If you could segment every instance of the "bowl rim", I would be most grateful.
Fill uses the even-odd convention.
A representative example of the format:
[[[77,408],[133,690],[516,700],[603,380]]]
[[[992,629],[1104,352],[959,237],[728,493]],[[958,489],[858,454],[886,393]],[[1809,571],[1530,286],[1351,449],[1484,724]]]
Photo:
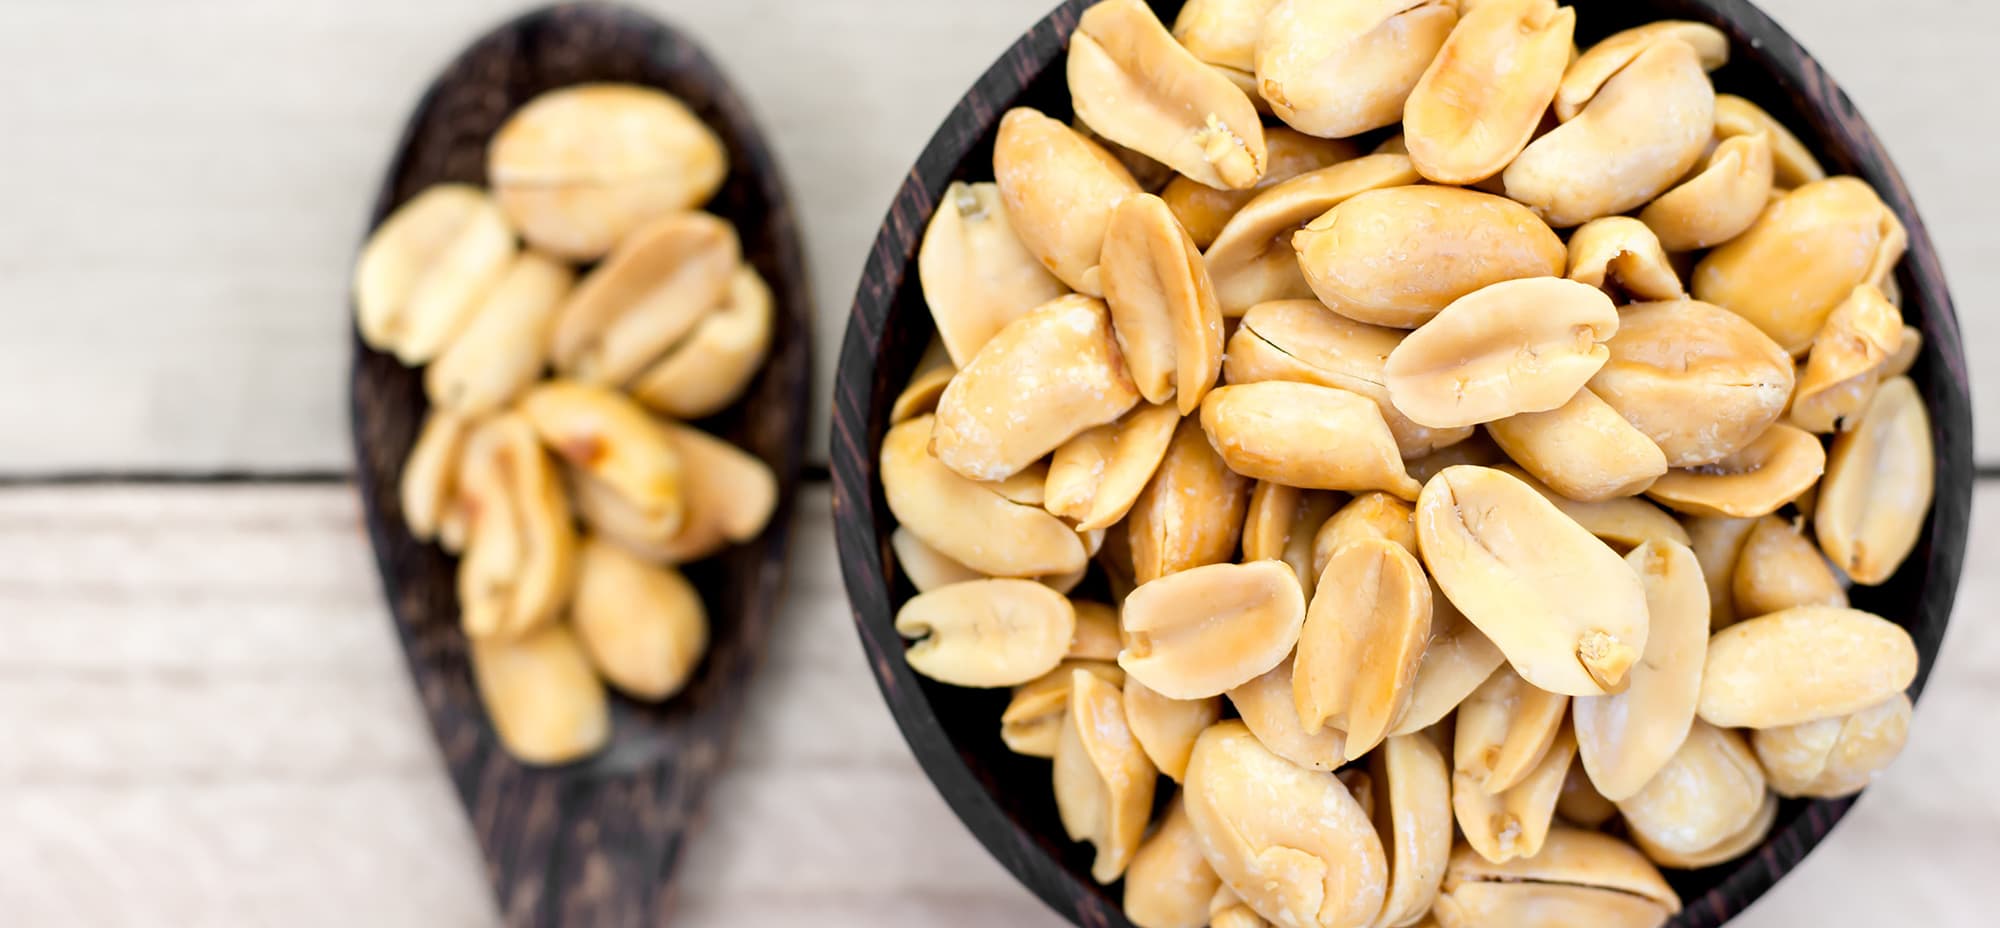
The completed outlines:
[[[925,773],[962,822],[1017,879],[1059,914],[1082,926],[1129,926],[1123,912],[1095,886],[1067,868],[1003,809],[952,742],[901,654],[904,644],[893,628],[891,552],[877,521],[886,511],[873,464],[885,425],[887,372],[879,370],[892,308],[911,268],[923,232],[950,178],[1013,102],[1061,57],[1079,16],[1094,0],[1065,0],[1016,40],[962,96],[913,164],[889,208],[864,265],[837,364],[830,457],[837,548],[856,628],[885,701]],[[1854,174],[1869,182],[1906,225],[1909,246],[1897,272],[1907,306],[1918,307],[1925,337],[1917,378],[1930,408],[1936,468],[1934,508],[1917,550],[1904,569],[1922,568],[1922,595],[1907,626],[1918,646],[1921,667],[1909,693],[1917,700],[1935,661],[1963,566],[1973,481],[1970,392],[1958,321],[1938,257],[1907,187],[1883,146],[1844,91],[1784,29],[1748,0],[1650,0],[1654,7],[1721,28],[1730,38],[1732,60],[1749,60],[1790,97],[1804,124],[1792,126],[1833,173]],[[1689,900],[1669,925],[1706,928],[1724,923],[1759,898],[1826,836],[1855,801],[1814,800],[1751,855],[1733,862],[1734,871],[1703,895]]]

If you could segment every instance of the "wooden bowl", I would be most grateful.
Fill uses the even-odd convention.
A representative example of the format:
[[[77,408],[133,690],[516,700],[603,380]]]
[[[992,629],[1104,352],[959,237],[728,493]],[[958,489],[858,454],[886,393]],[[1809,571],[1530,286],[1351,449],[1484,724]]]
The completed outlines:
[[[584,82],[617,81],[657,87],[678,97],[719,134],[729,152],[730,174],[709,209],[736,225],[745,255],[772,287],[777,313],[769,362],[739,403],[699,425],[762,458],[778,478],[779,504],[763,536],[685,569],[704,597],[711,624],[711,649],[686,690],[660,706],[613,698],[613,734],[608,750],[589,760],[553,769],[516,764],[498,745],[473,687],[458,618],[454,559],[435,546],[413,540],[402,518],[396,494],[401,468],[427,410],[420,372],[354,340],[351,395],[358,481],[369,534],[408,664],[461,800],[471,817],[505,921],[510,925],[663,924],[673,899],[671,875],[695,826],[704,793],[727,754],[746,687],[761,659],[780,594],[808,416],[812,302],[792,207],[770,146],[725,76],[692,39],[638,11],[583,3],[532,11],[478,38],[441,73],[418,102],[387,169],[370,221],[371,230],[399,205],[435,182],[484,183],[486,143],[507,116],[541,91]]]
[[[1072,112],[1064,77],[1064,46],[1088,0],[1070,0],[1032,27],[965,95],[918,158],[892,204],[865,267],[839,360],[831,460],[838,544],[857,627],[883,694],[910,745],[939,791],[990,851],[1047,904],[1082,926],[1125,926],[1118,887],[1101,887],[1088,878],[1091,848],[1067,840],[1055,816],[1048,761],[1013,755],[998,739],[998,719],[1009,693],[954,688],[917,676],[907,667],[891,617],[913,590],[896,571],[888,540],[893,523],[878,482],[878,453],[890,405],[934,331],[913,267],[918,241],[945,187],[952,180],[989,180],[996,122],[1010,107],[1028,104],[1065,120]],[[1718,88],[1756,101],[1796,132],[1833,172],[1859,175],[1873,185],[1909,228],[1909,252],[1897,271],[1908,319],[1925,333],[1923,353],[1911,375],[1929,404],[1936,452],[1936,507],[1917,549],[1890,583],[1852,591],[1854,606],[1884,615],[1910,629],[1923,659],[1911,696],[1922,691],[1950,613],[1964,555],[1972,484],[1972,430],[1962,338],[1935,252],[1905,185],[1878,140],[1840,89],[1791,37],[1746,0],[1575,0],[1581,45],[1644,21],[1679,17],[1720,27],[1732,40],[1731,62],[1713,76]],[[1755,900],[1823,838],[1850,806],[1851,801],[1787,801],[1767,842],[1736,861],[1704,870],[1668,873],[1687,906],[1672,924],[1697,928],[1720,925]],[[1162,21],[1171,23],[1179,1],[1152,0]]]

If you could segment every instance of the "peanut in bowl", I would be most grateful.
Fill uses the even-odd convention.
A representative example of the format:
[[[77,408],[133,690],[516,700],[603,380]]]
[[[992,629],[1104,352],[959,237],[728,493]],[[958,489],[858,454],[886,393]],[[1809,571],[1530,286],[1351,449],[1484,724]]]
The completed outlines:
[[[1969,404],[1956,318],[1920,217],[1878,141],[1820,67],[1754,6],[1725,0],[1377,4],[1402,43],[1368,44],[1368,24],[1316,22],[1291,3],[1076,3],[1038,22],[966,95],[910,171],[866,267],[840,361],[832,464],[840,552],[857,626],[886,699],[923,767],[962,820],[1028,888],[1077,924],[1510,924],[1530,909],[1594,924],[1720,925],[1759,897],[1825,836],[1900,741],[1943,634],[1963,557],[1971,482]],[[1853,205],[1858,246],[1806,248],[1820,291],[1788,304],[1782,242],[1812,241]],[[1329,95],[1306,58],[1344,47],[1400,85]],[[1248,797],[1251,782],[1328,812],[1304,832]],[[1437,104],[1531,85],[1546,96],[1490,101],[1485,132]],[[1508,59],[1520,69],[1503,81],[1466,79],[1464,62]],[[1775,658],[1795,645],[1846,670],[1820,675]],[[1508,537],[1540,539],[1528,555],[1479,561]],[[1229,29],[1229,12],[1272,7],[1258,30]],[[1633,131],[1662,142],[1641,154],[1603,146]],[[1458,25],[1511,17],[1521,28],[1457,36]],[[1378,851],[1336,861],[1337,837]],[[1850,659],[1812,642],[1870,642]]]

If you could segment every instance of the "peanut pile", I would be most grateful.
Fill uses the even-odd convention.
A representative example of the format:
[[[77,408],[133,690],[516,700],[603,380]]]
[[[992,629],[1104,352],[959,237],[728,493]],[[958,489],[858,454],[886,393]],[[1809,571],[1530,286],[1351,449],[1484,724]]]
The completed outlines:
[[[1568,925],[1659,926],[1682,907],[1658,868],[1706,868],[1753,850],[1773,828],[1779,797],[1838,797],[1861,790],[1903,747],[1919,654],[1904,628],[1848,605],[1849,584],[1883,584],[1915,548],[1933,500],[1931,426],[1909,370],[1920,338],[1902,319],[1893,271],[1907,244],[1903,224],[1863,180],[1827,175],[1802,143],[1751,101],[1716,93],[1707,74],[1728,60],[1727,37],[1699,22],[1654,22],[1576,50],[1573,11],[1550,0],[1190,0],[1169,30],[1141,0],[1106,0],[1084,11],[1067,50],[1074,125],[1024,107],[1001,118],[989,182],[953,183],[922,238],[917,270],[939,338],[895,403],[879,457],[897,564],[919,592],[896,615],[912,669],[947,685],[1013,689],[998,734],[1014,752],[1051,759],[1050,787],[1068,837],[1095,845],[1094,878],[1122,885],[1126,914],[1142,928]]]
[[[558,765],[597,753],[611,735],[606,683],[636,701],[664,701],[685,687],[707,648],[709,628],[702,598],[675,567],[759,536],[776,505],[776,482],[761,459],[683,422],[717,413],[739,398],[762,366],[773,332],[774,296],[742,255],[734,227],[701,209],[728,174],[721,141],[678,100],[648,87],[602,84],[559,89],[537,97],[510,118],[488,145],[490,192],[468,185],[432,186],[392,213],[366,244],[354,274],[358,321],[365,343],[423,371],[431,411],[401,473],[401,510],[411,533],[459,555],[457,591],[477,689],[504,748],[523,762]]]

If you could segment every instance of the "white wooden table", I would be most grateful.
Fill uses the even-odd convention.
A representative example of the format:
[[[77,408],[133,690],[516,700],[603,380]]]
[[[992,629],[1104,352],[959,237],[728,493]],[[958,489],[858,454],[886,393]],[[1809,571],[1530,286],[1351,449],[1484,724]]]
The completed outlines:
[[[368,198],[403,114],[435,67],[511,5],[489,0],[189,0],[0,0],[0,480],[0,925],[482,926],[494,920],[475,851],[402,670],[345,477],[345,274]],[[804,498],[790,595],[736,755],[684,877],[685,924],[1051,926],[1057,920],[983,853],[927,785],[878,699],[848,626],[822,486]],[[657,0],[650,4],[705,38],[773,131],[802,208],[821,305],[821,374],[827,377],[864,250],[902,172],[957,95],[1049,1]],[[1991,925],[1985,889],[2000,858],[2000,756],[1991,716],[2000,699],[2000,580],[1987,553],[2000,545],[2000,481],[1982,485],[1958,618],[1901,762],[1815,855],[1744,918],[1745,926]],[[1837,74],[1891,146],[1922,205],[1962,304],[1988,465],[2000,462],[2000,324],[1980,303],[2000,286],[2000,242],[1989,170],[1995,112],[1982,99],[2000,6],[1963,0],[1768,0],[1765,5]]]

